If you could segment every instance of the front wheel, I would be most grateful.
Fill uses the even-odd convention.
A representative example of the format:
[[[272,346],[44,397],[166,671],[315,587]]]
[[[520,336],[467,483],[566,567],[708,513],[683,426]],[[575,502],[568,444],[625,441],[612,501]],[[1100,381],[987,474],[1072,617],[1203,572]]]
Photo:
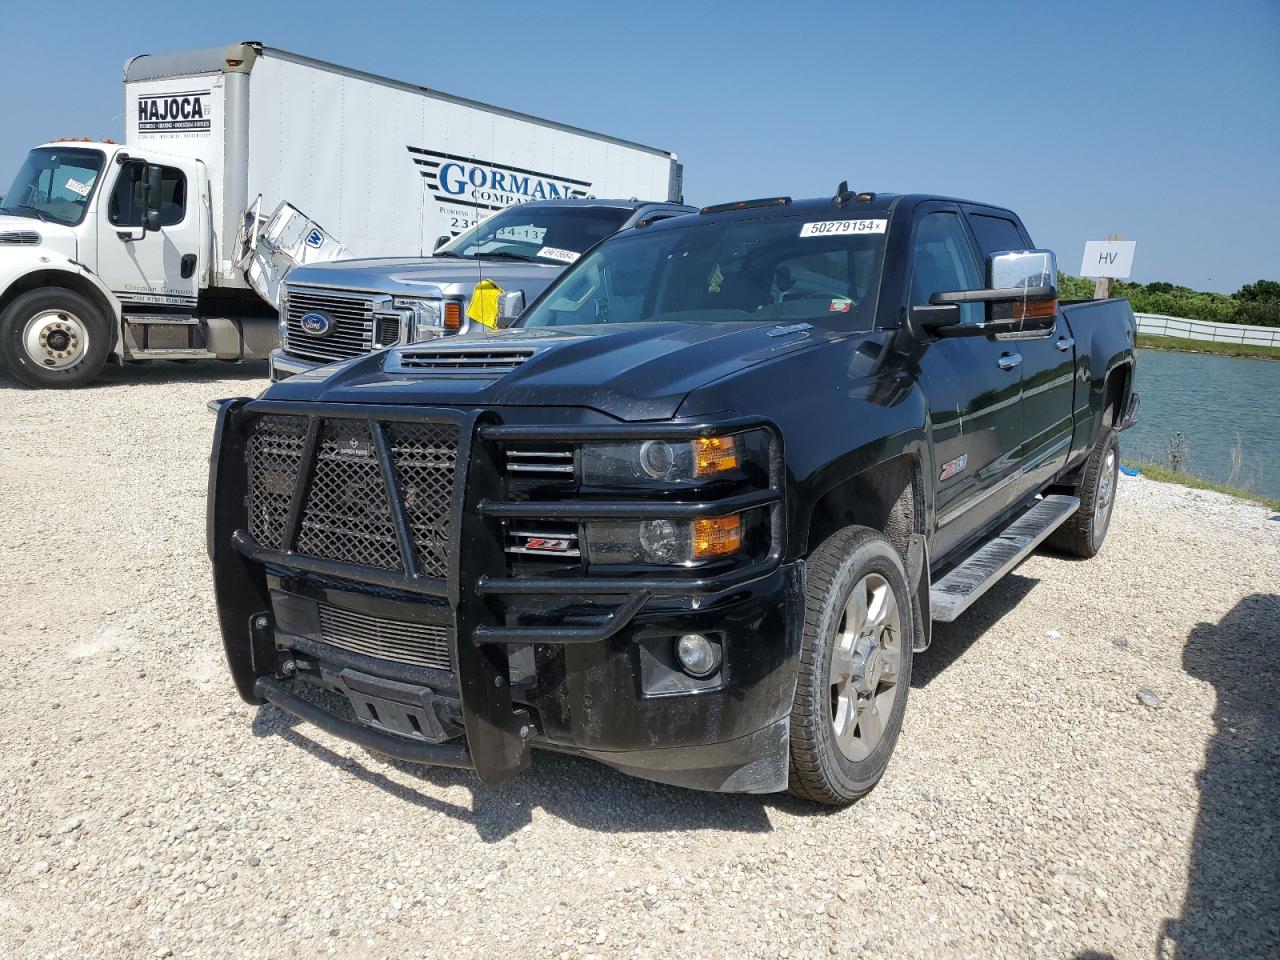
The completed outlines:
[[[76,292],[56,287],[42,287],[27,292],[16,298],[0,316],[0,356],[5,368],[14,378],[31,387],[44,388],[74,388],[89,382],[99,374],[111,350],[108,322],[101,312],[91,301]]]
[[[877,531],[852,525],[831,536],[813,552],[806,564],[806,616],[796,694],[790,724],[789,792],[824,804],[847,805],[869,792],[884,774],[901,729],[910,681],[914,627],[912,600],[902,562],[894,546]]]

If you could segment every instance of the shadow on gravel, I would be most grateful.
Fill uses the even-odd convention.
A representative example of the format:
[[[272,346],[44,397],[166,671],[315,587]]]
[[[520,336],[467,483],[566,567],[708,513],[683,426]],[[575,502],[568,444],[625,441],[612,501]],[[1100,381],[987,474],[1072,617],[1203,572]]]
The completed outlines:
[[[702,793],[628,777],[592,760],[535,750],[529,771],[511,781],[493,787],[479,783],[474,772],[400,762],[367,752],[363,761],[336,753],[300,731],[307,729],[291,715],[270,705],[260,708],[251,725],[256,736],[277,735],[325,762],[403,802],[472,825],[483,842],[497,842],[530,824],[534,807],[581,828],[595,831],[636,833],[714,829],[763,834],[772,830],[766,806],[815,813],[816,806],[786,797]],[[471,790],[471,807],[454,803],[405,784],[381,771],[391,767],[434,787],[463,786]]]
[[[108,364],[94,382],[76,389],[84,391],[123,385],[142,385],[172,383],[192,383],[228,380],[266,380],[269,376],[268,361],[249,361],[242,363],[213,360],[201,360],[188,362],[166,361],[151,361],[143,363],[132,363],[119,366]],[[31,389],[6,376],[0,375],[0,391],[25,391]]]
[[[1040,581],[1012,572],[996,584],[954,623],[934,623],[932,642],[928,650],[913,657],[911,683],[912,688],[923,688],[964,655],[973,643],[1020,603]]]
[[[1242,600],[1217,624],[1199,623],[1191,632],[1183,652],[1183,668],[1192,676],[1215,685],[1215,732],[1206,750],[1205,763],[1199,775],[1200,805],[1193,841],[1187,893],[1180,916],[1163,922],[1155,952],[1158,958],[1229,957],[1280,957],[1280,595],[1255,594]]]

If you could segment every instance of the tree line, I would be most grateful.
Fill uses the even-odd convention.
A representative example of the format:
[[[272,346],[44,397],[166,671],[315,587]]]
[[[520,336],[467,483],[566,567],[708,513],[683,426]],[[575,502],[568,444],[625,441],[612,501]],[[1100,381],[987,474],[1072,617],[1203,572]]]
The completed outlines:
[[[1145,284],[1119,280],[1112,280],[1112,296],[1127,298],[1135,312],[1157,314],[1204,321],[1274,327],[1280,327],[1280,281],[1260,280],[1243,286],[1233,294],[1205,292],[1162,281]],[[1059,294],[1062,299],[1089,299],[1093,296],[1094,280],[1059,273]]]

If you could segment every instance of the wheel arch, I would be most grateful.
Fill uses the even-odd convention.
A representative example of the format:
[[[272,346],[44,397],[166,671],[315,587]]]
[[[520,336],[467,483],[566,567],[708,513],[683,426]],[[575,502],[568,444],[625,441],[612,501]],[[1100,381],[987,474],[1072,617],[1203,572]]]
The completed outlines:
[[[31,271],[14,279],[0,295],[0,313],[7,309],[12,302],[22,295],[35,289],[61,287],[85,297],[99,309],[112,327],[112,355],[118,356],[121,348],[119,319],[120,313],[120,303],[94,278],[87,273],[61,268],[46,268]]]

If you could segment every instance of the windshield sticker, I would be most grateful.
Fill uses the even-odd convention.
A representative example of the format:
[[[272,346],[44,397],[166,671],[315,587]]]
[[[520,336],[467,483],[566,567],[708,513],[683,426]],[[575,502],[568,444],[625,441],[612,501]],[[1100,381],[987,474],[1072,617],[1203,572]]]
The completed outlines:
[[[68,190],[82,197],[87,197],[92,188],[92,183],[83,183],[73,178],[68,178],[64,186]]]
[[[806,223],[801,227],[800,237],[807,237],[858,234],[884,234],[887,226],[887,219],[858,219],[856,220],[830,220]]]
[[[839,312],[846,313],[850,311],[852,306],[852,300],[845,297],[837,297],[830,300],[829,312]]]
[[[536,256],[543,258],[551,259],[566,263],[573,263],[579,258],[580,254],[571,250],[549,247],[543,247],[537,251]]]

